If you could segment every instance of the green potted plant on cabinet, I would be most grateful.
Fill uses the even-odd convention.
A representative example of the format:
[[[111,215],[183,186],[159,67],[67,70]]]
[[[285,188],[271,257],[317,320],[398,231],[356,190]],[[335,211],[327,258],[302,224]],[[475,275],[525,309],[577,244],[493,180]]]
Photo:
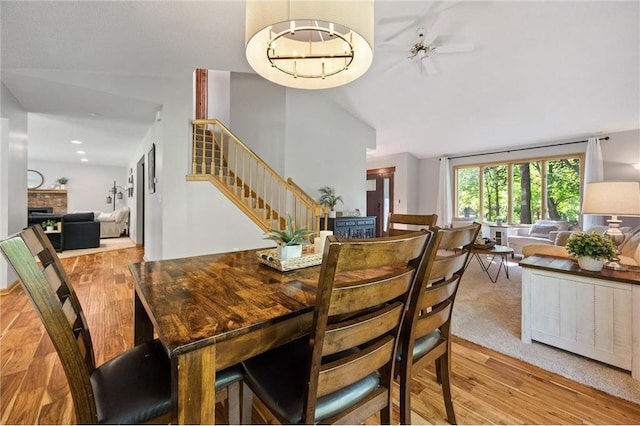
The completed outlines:
[[[277,242],[277,257],[282,260],[301,257],[302,253],[302,245],[308,245],[310,242],[307,237],[315,233],[306,229],[305,227],[293,229],[293,225],[291,215],[287,214],[286,225],[285,230],[275,229],[270,229],[266,234],[265,238]]]
[[[333,210],[338,202],[343,202],[341,195],[336,195],[334,187],[326,186],[318,190],[321,194],[320,198],[318,199],[318,203],[329,208],[329,217],[334,218],[336,217],[336,212]]]
[[[605,236],[594,233],[575,233],[567,240],[566,245],[567,251],[570,255],[575,256],[581,269],[592,271],[600,271],[606,261],[610,260],[615,256],[616,250],[615,246],[612,240]]]
[[[53,220],[44,220],[46,221],[42,222],[42,227],[48,232],[50,232],[54,230],[54,226],[55,228],[57,226],[57,222]]]

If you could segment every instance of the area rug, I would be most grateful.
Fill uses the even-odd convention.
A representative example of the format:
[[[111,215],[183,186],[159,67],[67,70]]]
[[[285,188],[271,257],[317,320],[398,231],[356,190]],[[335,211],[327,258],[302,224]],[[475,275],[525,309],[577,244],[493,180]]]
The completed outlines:
[[[113,250],[131,248],[136,246],[135,242],[128,237],[121,237],[119,238],[108,238],[100,239],[100,247],[95,248],[83,249],[67,250],[57,253],[59,258],[66,258],[83,255],[91,254]]]
[[[618,369],[614,367],[540,343],[526,344],[520,341],[521,313],[521,270],[516,259],[508,262],[509,278],[505,276],[504,270],[501,270],[497,282],[493,284],[474,258],[469,265],[460,285],[456,299],[452,321],[452,331],[456,336],[516,358],[618,397],[640,404],[640,382],[632,379],[630,372]],[[489,269],[494,277],[498,265],[494,263]]]

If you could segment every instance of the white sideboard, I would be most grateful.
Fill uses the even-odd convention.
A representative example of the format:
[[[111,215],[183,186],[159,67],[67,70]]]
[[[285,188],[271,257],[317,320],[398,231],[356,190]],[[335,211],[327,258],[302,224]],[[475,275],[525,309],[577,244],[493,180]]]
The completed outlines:
[[[534,340],[557,347],[630,371],[634,379],[640,380],[640,279],[640,272],[622,272],[606,270],[602,272],[584,272],[572,260],[541,256],[533,256],[522,261],[522,306],[521,339],[525,344]]]

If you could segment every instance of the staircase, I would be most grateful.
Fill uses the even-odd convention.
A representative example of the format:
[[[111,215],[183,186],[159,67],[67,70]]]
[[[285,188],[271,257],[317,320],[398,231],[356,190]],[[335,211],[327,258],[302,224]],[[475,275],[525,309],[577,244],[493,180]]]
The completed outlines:
[[[326,229],[327,208],[321,206],[290,179],[286,181],[221,123],[217,119],[193,120],[192,163],[191,174],[187,176],[187,181],[209,181],[217,188],[264,231],[274,228],[284,229],[287,215],[291,215],[295,228],[304,227],[317,233],[322,229]],[[321,215],[324,211],[325,221],[321,226]]]

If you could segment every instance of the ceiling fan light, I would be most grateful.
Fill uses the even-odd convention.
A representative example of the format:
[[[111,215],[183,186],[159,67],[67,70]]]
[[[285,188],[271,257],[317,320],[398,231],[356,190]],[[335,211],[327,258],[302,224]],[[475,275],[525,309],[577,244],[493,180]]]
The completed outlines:
[[[284,86],[302,89],[322,89],[335,87],[346,84],[362,76],[371,65],[373,58],[373,0],[341,1],[287,0],[264,1],[258,0],[247,0],[245,38],[247,60],[254,70],[265,79]]]

